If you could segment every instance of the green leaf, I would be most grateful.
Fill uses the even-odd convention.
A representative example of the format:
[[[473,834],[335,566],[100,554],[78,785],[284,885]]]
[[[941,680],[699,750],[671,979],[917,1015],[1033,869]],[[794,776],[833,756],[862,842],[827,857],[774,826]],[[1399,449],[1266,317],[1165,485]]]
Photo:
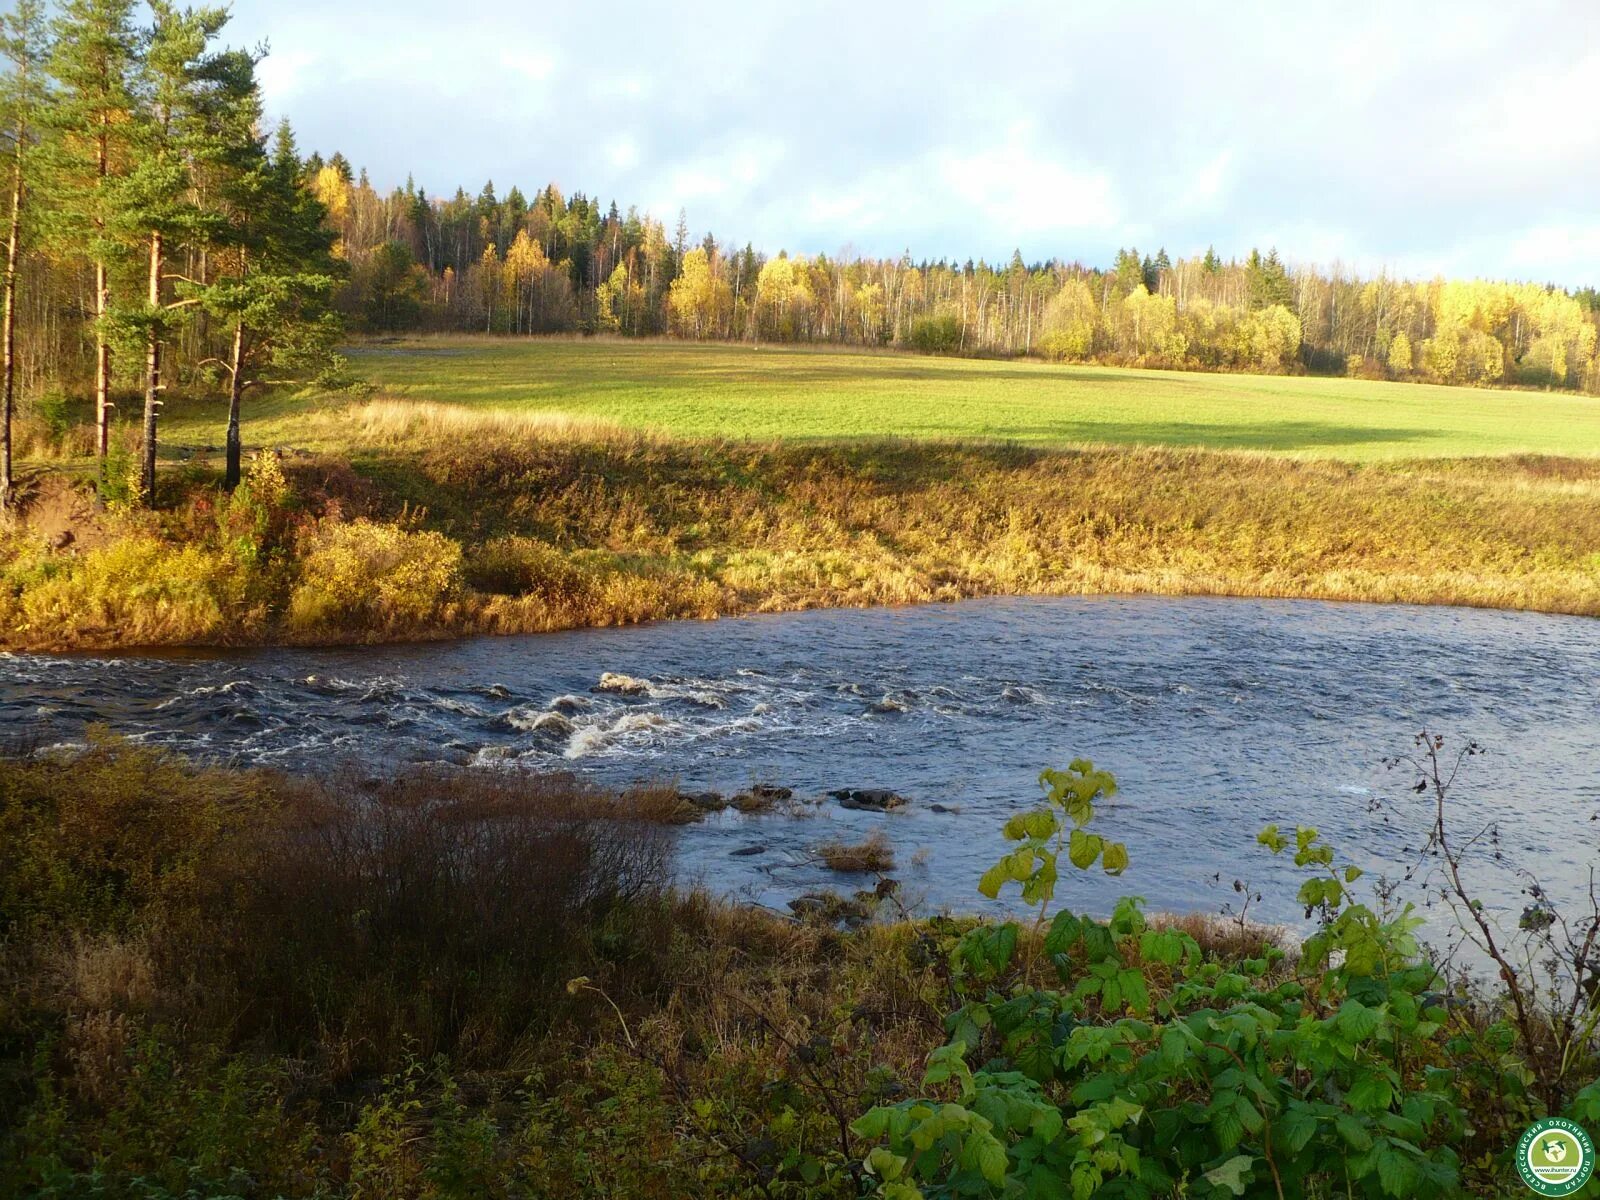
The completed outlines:
[[[1380,1184],[1389,1195],[1399,1198],[1411,1196],[1418,1174],[1415,1163],[1401,1150],[1389,1144],[1379,1144],[1375,1157]]]
[[[1003,884],[1011,878],[1008,868],[1008,860],[1003,859],[984,872],[979,881],[978,889],[981,894],[990,899],[996,899]]]
[[[1364,1041],[1373,1035],[1382,1023],[1384,1015],[1384,1008],[1370,1008],[1354,998],[1345,1000],[1336,1018],[1340,1032],[1354,1044]]]
[[[1100,855],[1103,847],[1103,841],[1098,835],[1090,834],[1080,829],[1073,829],[1069,841],[1069,858],[1073,865],[1080,869],[1086,869],[1092,865]]]
[[[904,1159],[883,1147],[876,1147],[869,1153],[865,1164],[868,1170],[887,1182],[898,1180],[903,1173],[906,1163]]]
[[[1028,837],[1044,840],[1052,837],[1059,829],[1059,819],[1053,811],[1047,808],[1034,810],[1024,815],[1023,826]]]
[[[1060,1111],[1052,1105],[1039,1109],[1034,1115],[1031,1126],[1031,1132],[1042,1141],[1048,1143],[1053,1141],[1060,1135],[1064,1123]]]
[[[1393,1089],[1388,1079],[1375,1071],[1366,1071],[1359,1075],[1351,1085],[1346,1095],[1346,1101],[1352,1109],[1368,1112],[1386,1110],[1393,1100]]]
[[[1124,1003],[1136,1013],[1142,1015],[1148,1012],[1150,1003],[1147,985],[1142,972],[1133,968],[1126,968],[1118,972],[1118,979],[1121,986]]]
[[[1157,1054],[1157,1061],[1164,1070],[1169,1071],[1181,1065],[1189,1054],[1189,1041],[1182,1028],[1169,1026],[1162,1033]]]
[[[1043,1037],[1030,1037],[1012,1050],[1011,1058],[1018,1070],[1029,1077],[1040,1082],[1047,1082],[1054,1077],[1055,1047]]]
[[[1257,843],[1266,846],[1275,854],[1282,852],[1286,844],[1279,832],[1278,826],[1274,824],[1267,826],[1257,835]]]
[[[1335,1128],[1343,1140],[1356,1151],[1369,1150],[1372,1144],[1371,1138],[1364,1124],[1356,1117],[1347,1113],[1341,1113],[1335,1119]]]
[[[1114,876],[1119,875],[1129,866],[1129,857],[1125,844],[1118,842],[1111,842],[1104,845],[1102,856],[1102,865],[1106,874]]]
[[[1003,1185],[1006,1177],[1008,1162],[1006,1151],[1003,1145],[991,1135],[987,1134],[974,1135],[978,1142],[975,1156],[979,1170],[987,1181],[998,1188]]]
[[[851,1130],[864,1140],[876,1140],[882,1137],[888,1128],[889,1110],[877,1106],[856,1119],[850,1126]]]
[[[1140,938],[1140,955],[1144,960],[1165,965],[1175,965],[1181,960],[1183,952],[1183,940],[1177,933],[1170,931],[1147,931]]]
[[[1082,922],[1068,910],[1063,909],[1052,921],[1044,941],[1044,948],[1047,953],[1054,955],[1066,953],[1072,945],[1080,939],[1083,929]]]
[[[1293,1153],[1297,1154],[1304,1149],[1316,1132],[1319,1124],[1317,1116],[1310,1108],[1299,1102],[1291,1102],[1275,1124],[1275,1131],[1282,1137],[1285,1147]]]
[[[1228,1190],[1233,1196],[1243,1196],[1253,1174],[1254,1156],[1243,1154],[1229,1159],[1220,1166],[1204,1173],[1204,1179],[1214,1187]]]
[[[994,929],[984,943],[984,950],[988,964],[997,974],[1004,971],[1010,964],[1017,944],[1018,936],[1017,926],[1011,922],[1007,922]]]
[[[1232,1095],[1221,1095],[1214,1100],[1210,1121],[1211,1128],[1223,1150],[1230,1150],[1239,1144],[1245,1133],[1245,1128],[1236,1108],[1236,1097]]]

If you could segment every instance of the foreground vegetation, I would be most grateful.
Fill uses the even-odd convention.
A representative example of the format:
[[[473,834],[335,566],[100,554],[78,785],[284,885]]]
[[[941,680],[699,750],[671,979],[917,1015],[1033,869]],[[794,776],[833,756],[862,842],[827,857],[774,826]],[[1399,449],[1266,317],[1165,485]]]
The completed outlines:
[[[216,418],[175,402],[169,423],[200,446],[160,474],[157,511],[139,510],[115,468],[95,490],[88,424],[31,417],[24,442],[35,463],[19,490],[20,518],[0,528],[0,646],[46,648],[281,641],[345,642],[511,632],[824,606],[908,603],[987,595],[1119,592],[1244,595],[1479,605],[1600,614],[1600,460],[1525,456],[1361,463],[1156,447],[1055,448],[936,441],[666,440],[567,413],[337,395],[277,402],[251,438],[297,430],[302,439],[257,457],[245,485],[230,495],[202,439]],[[132,444],[113,445],[112,465],[131,463]],[[769,406],[792,411],[804,403],[797,391]],[[466,377],[478,359],[454,359]],[[594,363],[605,347],[582,348]]]
[[[558,781],[426,771],[386,781],[336,777],[318,782],[197,767],[98,736],[81,754],[0,759],[0,1192],[42,1197],[862,1196],[1444,1196],[1505,1194],[1510,1146],[1529,1118],[1547,1111],[1600,1120],[1592,1008],[1543,1008],[1519,1023],[1512,990],[1477,995],[1422,965],[1404,913],[1367,910],[1312,830],[1262,840],[1297,853],[1320,933],[1298,949],[1240,923],[1151,919],[1128,900],[1106,921],[1074,913],[998,925],[901,913],[891,881],[800,922],[671,891],[670,793],[613,796]],[[1097,834],[1095,802],[1113,783],[1086,763],[1046,775],[1047,804],[1007,825],[1014,849],[981,882],[987,893],[1018,883],[1031,904],[1047,905],[1059,866],[1119,868],[1130,852]]]

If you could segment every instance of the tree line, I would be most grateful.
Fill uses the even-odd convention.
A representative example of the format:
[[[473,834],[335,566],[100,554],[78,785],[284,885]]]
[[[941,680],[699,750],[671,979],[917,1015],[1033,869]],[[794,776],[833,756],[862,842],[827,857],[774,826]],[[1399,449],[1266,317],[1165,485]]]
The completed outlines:
[[[1286,264],[1274,250],[1237,259],[1121,250],[1106,268],[1068,261],[984,263],[762,252],[691,234],[683,212],[671,230],[650,214],[549,185],[528,197],[517,187],[433,197],[411,183],[383,192],[341,154],[301,156],[286,122],[267,134],[255,71],[263,51],[219,47],[226,11],[128,0],[19,0],[0,25],[0,143],[6,186],[0,504],[12,493],[11,419],[19,396],[92,395],[96,448],[108,477],[118,411],[139,416],[139,468],[117,484],[139,499],[153,492],[162,396],[169,387],[226,394],[227,482],[238,481],[240,401],[252,387],[324,374],[342,330],[579,333],[895,347],[965,355],[1017,355],[1185,369],[1292,372],[1600,391],[1597,291],[1479,280],[1413,280]]]
[[[255,71],[264,51],[219,46],[228,13],[221,7],[180,8],[166,0],[65,0],[52,10],[41,0],[19,0],[0,21],[0,49],[7,63],[0,103],[9,200],[0,338],[5,349],[0,381],[0,506],[14,491],[11,434],[18,393],[65,385],[92,388],[96,451],[109,474],[114,417],[131,399],[139,414],[139,462],[128,478],[101,480],[146,503],[154,493],[160,414],[168,386],[213,387],[227,395],[227,483],[240,479],[240,403],[252,386],[316,372],[328,363],[342,324],[332,299],[345,269],[287,123],[266,135]]]
[[[1421,281],[1286,264],[1274,249],[1224,261],[1212,250],[1184,259],[1123,249],[1108,268],[1056,260],[1029,264],[1017,253],[1006,263],[765,254],[707,236],[692,239],[683,213],[671,233],[652,216],[549,185],[528,198],[516,186],[500,197],[493,184],[441,200],[408,183],[385,194],[337,154],[310,162],[313,187],[327,209],[351,275],[338,303],[353,325],[373,331],[595,332],[743,341],[784,341],[903,347],[946,353],[1010,355],[1206,370],[1293,371],[1384,378],[1600,390],[1596,351],[1600,294],[1537,284],[1435,279]]]

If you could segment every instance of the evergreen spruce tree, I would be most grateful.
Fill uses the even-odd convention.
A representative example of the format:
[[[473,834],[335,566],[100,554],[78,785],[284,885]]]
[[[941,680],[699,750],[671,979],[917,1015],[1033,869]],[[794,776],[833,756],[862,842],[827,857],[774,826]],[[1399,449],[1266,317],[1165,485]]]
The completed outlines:
[[[150,0],[154,19],[143,64],[145,101],[136,141],[137,159],[124,184],[121,225],[138,234],[147,249],[144,305],[126,307],[123,323],[140,333],[145,357],[140,493],[145,503],[154,503],[158,421],[165,384],[162,373],[163,344],[198,299],[192,296],[172,298],[166,261],[173,242],[202,246],[210,240],[217,216],[198,200],[197,179],[220,166],[241,140],[254,137],[240,132],[237,110],[254,84],[247,55],[241,82],[239,53],[209,49],[228,19],[225,9],[215,8],[179,10],[167,0]]]
[[[258,385],[316,374],[334,362],[333,349],[341,329],[330,302],[341,264],[332,256],[333,235],[324,225],[325,210],[306,183],[288,126],[281,126],[272,155],[248,133],[259,117],[260,103],[253,76],[231,108],[238,129],[215,186],[223,221],[216,257],[221,266],[216,276],[198,293],[207,311],[231,328],[228,353],[213,360],[228,382],[225,483],[230,490],[238,485],[242,472],[241,409],[245,391]]]
[[[65,0],[53,25],[54,44],[49,68],[59,88],[53,112],[52,173],[59,193],[54,233],[58,241],[86,252],[94,267],[94,315],[96,446],[103,463],[109,447],[110,420],[112,275],[127,250],[115,228],[120,202],[116,184],[129,168],[135,111],[133,79],[142,46],[132,21],[133,0]]]
[[[0,342],[3,346],[0,385],[0,514],[10,506],[14,489],[12,436],[15,404],[16,367],[15,363],[16,289],[25,201],[34,181],[35,143],[39,135],[49,97],[44,78],[47,45],[43,0],[18,0],[14,9],[0,20],[0,51],[9,65],[0,97],[5,123],[4,135],[10,142],[10,202],[3,287],[3,313],[0,317]]]

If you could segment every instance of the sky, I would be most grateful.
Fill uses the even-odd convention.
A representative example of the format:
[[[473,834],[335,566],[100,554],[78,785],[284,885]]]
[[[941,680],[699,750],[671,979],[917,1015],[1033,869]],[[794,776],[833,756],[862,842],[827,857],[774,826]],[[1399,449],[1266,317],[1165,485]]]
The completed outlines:
[[[1359,270],[1600,285],[1600,5],[1593,0],[1276,1],[1082,0],[939,0],[517,4],[450,0],[234,0],[229,41],[271,45],[260,72],[269,112],[292,120],[304,150],[341,151],[381,188],[413,179],[433,194],[518,184],[528,196],[546,183],[646,209],[672,226],[684,208],[692,234],[777,252],[1006,259],[1018,248],[1029,262],[1052,258],[1108,265],[1119,246],[1232,256],[1275,245],[1288,261]]]

